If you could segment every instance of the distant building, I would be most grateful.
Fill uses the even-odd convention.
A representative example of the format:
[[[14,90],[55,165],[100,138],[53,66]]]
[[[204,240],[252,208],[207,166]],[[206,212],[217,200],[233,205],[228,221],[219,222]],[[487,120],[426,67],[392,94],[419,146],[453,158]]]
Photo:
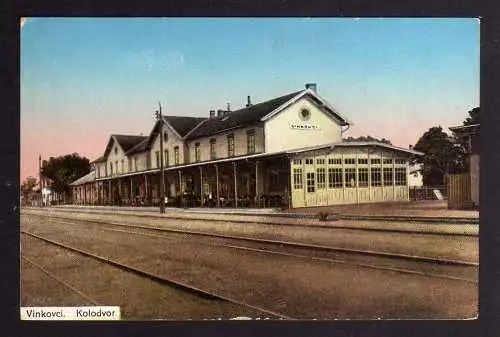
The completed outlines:
[[[473,124],[473,125],[450,127],[449,129],[453,132],[454,136],[464,144],[465,144],[467,154],[466,159],[466,168],[470,178],[470,196],[467,196],[474,206],[478,206],[480,199],[479,189],[480,169],[480,124]]]
[[[170,202],[188,197],[193,205],[210,205],[240,207],[268,207],[272,206],[305,207],[343,204],[409,200],[409,158],[419,152],[379,142],[344,142],[341,137],[351,123],[318,94],[316,84],[307,84],[305,89],[255,104],[249,98],[246,106],[237,110],[211,110],[207,117],[164,116],[163,125],[158,120],[148,136],[114,134],[110,136],[102,156],[92,162],[94,172],[72,183],[74,203],[108,204],[158,205],[160,192],[160,132],[164,137],[165,192]]]

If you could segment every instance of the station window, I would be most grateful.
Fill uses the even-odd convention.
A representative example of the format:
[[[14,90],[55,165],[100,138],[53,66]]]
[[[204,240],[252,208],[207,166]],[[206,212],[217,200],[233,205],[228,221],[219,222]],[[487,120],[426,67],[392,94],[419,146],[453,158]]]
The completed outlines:
[[[317,188],[320,189],[325,189],[326,187],[326,172],[325,168],[318,168],[317,171]]]
[[[305,164],[308,165],[313,165],[313,159],[305,159]]]
[[[108,175],[107,165],[104,165],[105,171],[105,176],[109,176]]]
[[[169,166],[169,152],[167,148],[165,151],[164,149],[164,164],[165,166]]]
[[[313,173],[307,173],[306,178],[307,188],[307,192],[310,193],[314,193],[315,191],[315,174]]]
[[[160,152],[158,151],[155,152],[156,160],[156,167],[159,168],[160,166]]]
[[[199,142],[195,144],[195,162],[197,162],[201,161],[201,153],[200,144]]]
[[[125,171],[124,166],[124,161],[125,160],[121,159],[121,172],[123,173]]]
[[[393,169],[391,168],[384,167],[383,170],[383,182],[384,186],[393,186]]]
[[[406,186],[407,184],[407,172],[405,167],[401,168],[396,168],[395,171],[395,185],[398,186]]]
[[[138,170],[137,163],[137,157],[134,157],[134,166],[136,172]]]
[[[391,158],[384,158],[383,160],[383,164],[393,164],[393,159]]]
[[[406,160],[401,158],[397,158],[396,160],[395,158],[395,164],[406,164]]]
[[[114,163],[110,162],[110,175],[113,175],[113,164]]]
[[[342,179],[342,169],[340,168],[329,168],[328,171],[328,188],[342,188],[343,184]]]
[[[294,165],[302,165],[302,160],[300,159],[294,159],[293,162]]]
[[[371,165],[377,165],[381,164],[381,159],[379,158],[375,158],[370,160]]]
[[[249,130],[247,133],[247,153],[251,154],[254,153],[255,153],[255,130]]]
[[[356,186],[356,172],[355,168],[346,168],[345,171],[345,176],[346,188],[355,188]]]
[[[97,166],[97,177],[98,177],[102,176],[100,174],[100,166]],[[98,163],[97,165],[99,165]]]
[[[234,139],[234,134],[233,136],[232,134],[227,136],[228,152],[228,157],[230,157],[234,156],[234,144],[235,146]]]
[[[128,171],[131,172],[132,172],[132,158],[128,158]]]
[[[358,164],[363,165],[369,164],[368,163],[368,159],[366,158],[362,158],[358,159]]]
[[[117,174],[119,173],[119,169],[118,162],[116,159],[115,164],[116,175]]]
[[[354,158],[345,158],[344,160],[344,164],[347,165],[355,165],[356,163],[356,159]]]
[[[381,186],[382,184],[381,178],[382,180],[381,173],[381,168],[373,168],[372,166],[371,171],[371,186]]]
[[[294,185],[294,189],[303,189],[303,182],[302,169],[300,168],[294,168],[293,171],[293,177]]]
[[[342,159],[340,158],[329,158],[328,160],[328,164],[333,165],[341,165],[342,163]]]
[[[368,168],[359,168],[358,171],[358,186],[361,187],[368,187]]]
[[[316,162],[318,165],[324,165],[325,163],[325,159],[319,158],[321,159],[317,159]]]
[[[210,159],[212,160],[216,159],[216,139],[211,139],[210,142]]]
[[[174,163],[175,165],[179,165],[179,147],[177,146],[175,147],[174,148]]]

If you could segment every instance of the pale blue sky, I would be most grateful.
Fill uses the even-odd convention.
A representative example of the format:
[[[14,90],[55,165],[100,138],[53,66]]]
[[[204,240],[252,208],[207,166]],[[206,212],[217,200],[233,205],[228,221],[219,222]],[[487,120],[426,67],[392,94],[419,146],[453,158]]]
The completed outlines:
[[[306,82],[317,82],[319,94],[355,123],[347,135],[370,135],[391,139],[395,145],[406,146],[415,143],[420,135],[432,126],[441,125],[446,128],[461,123],[469,109],[479,105],[479,21],[475,19],[374,19],[296,18],[237,19],[167,18],[34,18],[28,20],[21,32],[21,178],[35,173],[38,153],[45,157],[76,151],[93,159],[102,153],[110,133],[148,133],[153,125],[153,113],[160,100],[167,115],[207,116],[210,109],[225,108],[228,101],[234,109],[245,105],[247,94],[256,102],[301,89]]]

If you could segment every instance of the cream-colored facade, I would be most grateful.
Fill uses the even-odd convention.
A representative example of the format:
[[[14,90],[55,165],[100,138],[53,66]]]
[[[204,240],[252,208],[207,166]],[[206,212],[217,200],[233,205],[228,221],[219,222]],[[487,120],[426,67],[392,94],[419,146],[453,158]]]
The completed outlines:
[[[341,127],[340,122],[333,117],[328,115],[317,105],[313,103],[311,99],[304,97],[266,121],[264,129],[265,135],[265,146],[266,152],[271,153],[291,149],[324,144],[341,141]],[[304,121],[300,115],[303,110],[309,111],[310,116]]]
[[[207,199],[216,200],[216,206],[253,205],[257,207],[279,206],[298,207],[324,206],[328,205],[409,200],[408,185],[408,159],[417,152],[380,143],[346,143],[342,141],[343,133],[350,124],[313,90],[307,89],[302,91],[257,104],[216,117],[212,116],[203,120],[184,117],[171,117],[172,125],[165,119],[162,132],[158,121],[149,137],[129,136],[111,136],[104,156],[95,162],[97,203],[110,204],[118,202],[137,205],[158,204],[160,192],[160,131],[165,137],[163,145],[165,185],[166,195],[172,198],[188,194],[198,199],[199,205],[206,205]],[[122,147],[119,142],[129,142]],[[235,149],[230,153],[229,144]]]

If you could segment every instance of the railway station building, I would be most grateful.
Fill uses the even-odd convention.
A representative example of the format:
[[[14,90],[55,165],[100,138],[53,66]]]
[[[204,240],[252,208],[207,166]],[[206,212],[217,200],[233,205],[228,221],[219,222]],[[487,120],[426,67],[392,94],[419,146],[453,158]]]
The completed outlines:
[[[75,204],[145,206],[157,206],[160,202],[160,132],[163,136],[165,200],[167,206],[214,207],[310,207],[340,204],[409,201],[408,179],[410,158],[422,153],[378,142],[346,142],[342,140],[343,133],[353,124],[317,93],[316,84],[307,84],[305,89],[255,104],[247,96],[247,106],[237,110],[211,110],[207,117],[164,116],[162,121],[157,121],[148,136],[113,134],[109,137],[102,156],[93,161],[91,173],[72,183],[72,199]]]

